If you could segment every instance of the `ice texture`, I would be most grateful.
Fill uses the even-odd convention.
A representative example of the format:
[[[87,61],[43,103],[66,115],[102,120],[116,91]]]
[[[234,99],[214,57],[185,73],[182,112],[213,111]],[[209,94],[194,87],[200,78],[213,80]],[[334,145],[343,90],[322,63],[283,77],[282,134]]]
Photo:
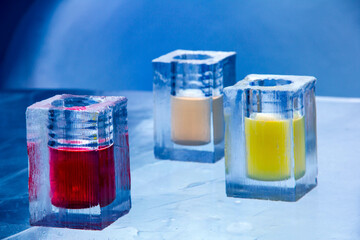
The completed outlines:
[[[141,240],[148,239],[171,239],[175,240],[192,239],[220,240],[233,239],[286,240],[321,239],[360,240],[359,226],[360,222],[359,206],[360,184],[359,174],[360,162],[358,158],[360,154],[359,142],[360,136],[360,98],[354,99],[316,96],[318,147],[319,185],[298,201],[290,203],[275,201],[267,201],[226,197],[225,189],[224,158],[212,165],[193,162],[159,161],[153,157],[153,102],[144,100],[153,98],[152,92],[137,91],[90,93],[94,95],[126,96],[128,100],[128,121],[131,158],[131,196],[133,207],[129,213],[101,231],[77,230],[64,228],[34,227],[29,225],[27,159],[26,148],[24,111],[28,105],[45,96],[53,96],[55,92],[47,90],[33,90],[29,92],[5,93],[0,91],[0,113],[9,113],[8,117],[0,118],[1,139],[0,156],[3,160],[0,165],[0,238],[17,239],[49,239],[53,240],[74,239],[80,240],[97,239]]]
[[[224,107],[226,126],[225,139],[226,194],[231,197],[257,198],[290,201],[296,201],[317,185],[317,153],[316,130],[315,78],[311,76],[267,75],[252,74],[233,86],[224,89]]]
[[[224,130],[223,107],[223,87],[229,86],[235,83],[235,64],[236,56],[235,52],[176,50],[153,60],[154,77],[153,82],[154,106],[154,153],[156,158],[161,159],[168,159],[186,161],[208,162],[212,163],[222,158],[224,154]]]
[[[26,115],[27,141],[29,165],[29,200],[30,224],[36,226],[49,226],[86,229],[103,229],[130,210],[131,206],[130,191],[130,168],[126,105],[128,100],[124,97],[108,97],[86,96],[63,94],[36,103],[27,108]]]

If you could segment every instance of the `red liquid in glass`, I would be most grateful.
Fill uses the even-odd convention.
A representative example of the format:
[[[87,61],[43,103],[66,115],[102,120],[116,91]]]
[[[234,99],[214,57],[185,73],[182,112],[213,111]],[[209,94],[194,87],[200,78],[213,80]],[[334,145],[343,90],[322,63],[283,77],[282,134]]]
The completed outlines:
[[[54,206],[64,208],[75,209],[88,208],[100,204],[101,208],[108,205],[115,199],[115,189],[116,191],[115,180],[114,155],[113,144],[112,146],[96,150],[92,150],[77,148],[63,148],[57,149],[49,147],[50,157],[50,175],[51,201]]]

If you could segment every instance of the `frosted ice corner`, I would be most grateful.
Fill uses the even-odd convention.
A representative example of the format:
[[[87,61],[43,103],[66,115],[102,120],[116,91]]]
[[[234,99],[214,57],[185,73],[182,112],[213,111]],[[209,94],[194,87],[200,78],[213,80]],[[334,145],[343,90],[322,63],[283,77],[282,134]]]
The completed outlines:
[[[296,201],[317,185],[317,156],[316,127],[315,78],[311,76],[267,75],[260,75],[252,74],[233,86],[224,89],[225,136],[225,154],[226,192],[229,197],[236,197],[266,199],[288,201]]]
[[[152,62],[154,71],[153,87],[154,101],[154,153],[156,158],[186,161],[209,162],[215,162],[223,157],[224,153],[224,127],[223,104],[223,87],[229,86],[235,83],[235,64],[236,56],[235,52],[203,51],[176,50],[153,60]]]
[[[67,95],[63,94],[36,103],[28,107],[26,113],[28,160],[29,160],[29,200],[30,224],[34,226],[45,226],[101,230],[129,211],[131,207],[130,188],[130,170],[127,119],[127,99],[123,97],[111,97]]]

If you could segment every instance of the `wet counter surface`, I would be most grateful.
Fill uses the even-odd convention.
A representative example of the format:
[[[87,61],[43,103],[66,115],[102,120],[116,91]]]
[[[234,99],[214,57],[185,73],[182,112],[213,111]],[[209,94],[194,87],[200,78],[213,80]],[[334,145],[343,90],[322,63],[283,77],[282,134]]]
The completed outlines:
[[[59,93],[87,94],[103,94],[98,92],[75,90],[29,90],[0,92],[0,110],[3,117],[0,120],[0,238],[19,239],[174,239],[331,239],[360,239],[360,119],[360,99],[331,98],[317,97],[318,167],[318,186],[298,201],[293,203],[286,202],[231,198],[225,196],[225,172],[224,159],[213,164],[155,160],[153,154],[153,131],[152,92],[105,92],[104,95],[122,95],[128,97],[128,120],[130,144],[132,191],[132,208],[130,212],[102,231],[91,231],[29,226],[27,178],[27,160],[25,130],[25,108],[35,102]]]

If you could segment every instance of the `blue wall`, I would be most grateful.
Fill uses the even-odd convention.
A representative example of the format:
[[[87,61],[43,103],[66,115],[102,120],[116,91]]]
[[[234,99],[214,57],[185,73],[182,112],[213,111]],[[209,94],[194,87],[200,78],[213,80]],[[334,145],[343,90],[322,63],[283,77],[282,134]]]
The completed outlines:
[[[151,60],[170,51],[177,49],[229,50],[237,52],[237,79],[241,79],[251,73],[263,73],[313,75],[318,78],[317,95],[360,97],[360,0],[313,0],[295,1],[283,0],[271,1],[267,0],[211,1],[166,1],[154,0],[150,1],[112,0],[101,1],[95,0],[69,0],[46,4],[47,0],[37,0],[23,17],[14,34],[1,65],[2,88],[82,88],[112,90],[121,89],[152,90],[152,71]]]

